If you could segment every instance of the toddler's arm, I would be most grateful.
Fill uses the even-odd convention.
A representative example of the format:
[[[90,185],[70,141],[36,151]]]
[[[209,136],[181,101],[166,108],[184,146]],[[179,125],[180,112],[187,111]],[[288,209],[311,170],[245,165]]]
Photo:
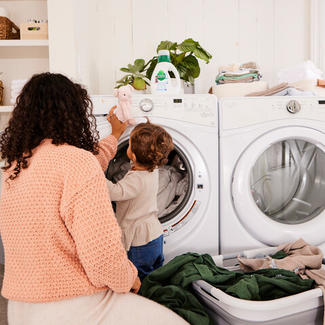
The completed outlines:
[[[128,200],[132,199],[136,197],[141,193],[143,185],[141,177],[138,173],[131,173],[133,172],[126,174],[126,176],[121,180],[117,183],[115,184],[109,181],[107,181],[107,185],[109,190],[110,196],[112,201],[121,201]]]

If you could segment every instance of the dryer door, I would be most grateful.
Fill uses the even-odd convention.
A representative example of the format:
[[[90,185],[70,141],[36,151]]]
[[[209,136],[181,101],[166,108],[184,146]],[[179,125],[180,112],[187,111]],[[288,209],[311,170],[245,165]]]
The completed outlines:
[[[245,228],[256,238],[265,244],[274,246],[290,240],[295,240],[301,237],[311,244],[318,245],[325,242],[325,134],[316,130],[305,127],[285,127],[268,132],[249,145],[241,156],[234,170],[232,188],[233,200],[237,215]]]

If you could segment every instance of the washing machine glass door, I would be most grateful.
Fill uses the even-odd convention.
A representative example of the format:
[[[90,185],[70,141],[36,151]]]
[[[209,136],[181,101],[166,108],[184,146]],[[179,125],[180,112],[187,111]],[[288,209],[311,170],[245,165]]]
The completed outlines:
[[[319,229],[325,229],[325,145],[325,134],[309,128],[293,127],[288,127],[270,132],[261,137],[251,144],[241,157],[234,172],[233,189],[234,206],[243,225],[257,238],[266,244],[277,245],[286,241],[300,237],[314,244],[319,244],[325,241],[325,232]]]
[[[193,171],[190,163],[188,159],[181,148],[174,144],[174,149],[169,156],[167,165],[163,166],[159,169],[159,188],[157,200],[158,206],[158,215],[159,219],[162,224],[169,222],[176,218],[186,205],[187,205],[193,189]],[[106,174],[108,179],[115,183],[124,177],[131,167],[127,154],[127,149],[129,141],[125,140],[119,144],[117,153],[116,155],[109,165]]]

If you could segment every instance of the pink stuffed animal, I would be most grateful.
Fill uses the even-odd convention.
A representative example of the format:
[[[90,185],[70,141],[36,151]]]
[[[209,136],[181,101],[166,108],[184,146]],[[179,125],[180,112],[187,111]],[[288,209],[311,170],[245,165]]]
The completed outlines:
[[[118,106],[116,110],[115,109],[115,113],[118,119],[123,122],[128,122],[128,124],[134,125],[136,122],[134,118],[133,119],[130,112],[131,110],[132,95],[133,87],[130,85],[126,85],[114,90],[114,96],[118,98]]]

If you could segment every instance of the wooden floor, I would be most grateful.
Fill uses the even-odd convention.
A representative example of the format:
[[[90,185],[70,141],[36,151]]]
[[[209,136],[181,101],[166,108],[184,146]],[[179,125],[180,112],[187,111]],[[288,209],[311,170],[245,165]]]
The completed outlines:
[[[6,325],[8,324],[7,319],[7,300],[0,295],[0,325]],[[4,271],[4,265],[0,264],[0,291],[2,287],[2,286]]]

